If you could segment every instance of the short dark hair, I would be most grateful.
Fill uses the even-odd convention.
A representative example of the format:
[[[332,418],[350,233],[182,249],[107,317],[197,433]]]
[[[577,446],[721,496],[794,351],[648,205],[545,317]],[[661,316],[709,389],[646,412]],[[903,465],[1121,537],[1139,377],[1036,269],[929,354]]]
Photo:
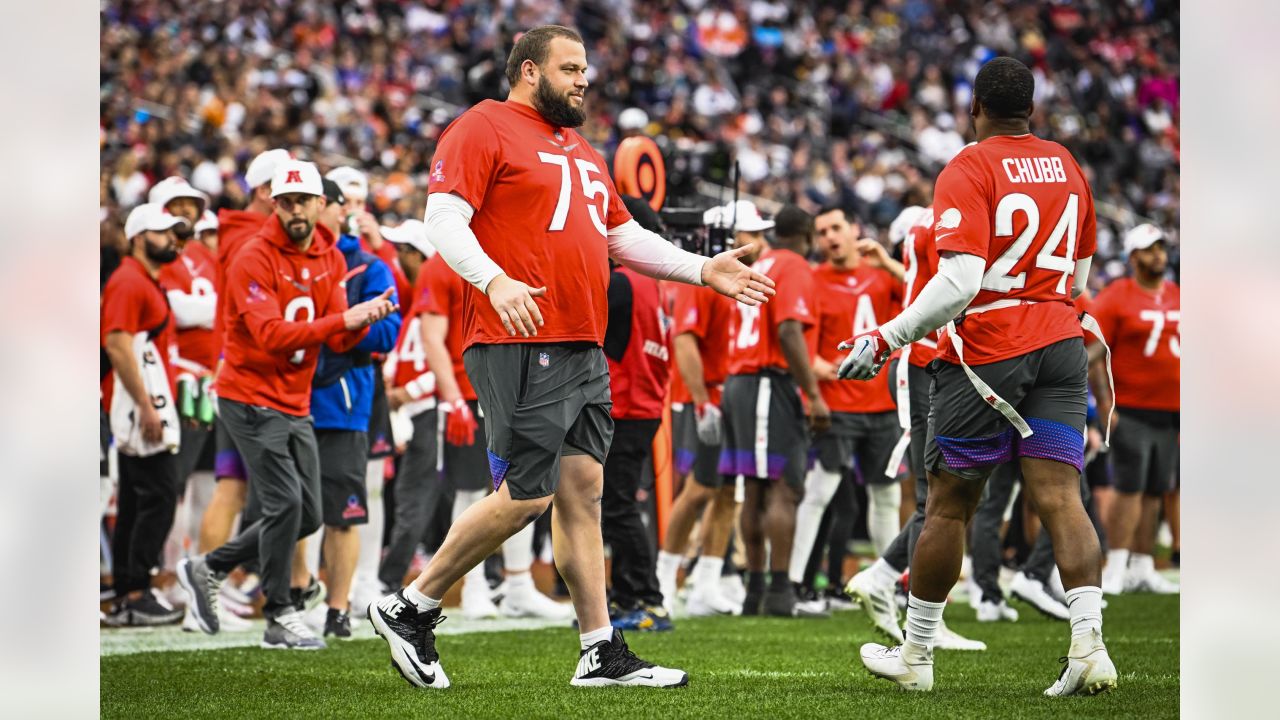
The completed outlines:
[[[542,25],[525,32],[515,43],[507,61],[505,74],[508,81],[513,88],[519,80],[521,66],[525,60],[530,60],[540,67],[548,60],[550,42],[555,38],[564,38],[585,45],[580,35],[572,29],[561,25]]]
[[[974,95],[986,114],[993,119],[1025,119],[1031,116],[1034,92],[1034,78],[1028,67],[1015,58],[1004,56],[991,59],[979,71],[974,82]]]
[[[775,216],[775,236],[780,239],[785,238],[811,238],[814,231],[814,217],[794,204],[785,204]]]
[[[840,212],[847,223],[854,224],[860,222],[855,214],[851,212],[845,207],[834,205],[827,205],[820,208],[814,216],[815,218],[833,212]]]

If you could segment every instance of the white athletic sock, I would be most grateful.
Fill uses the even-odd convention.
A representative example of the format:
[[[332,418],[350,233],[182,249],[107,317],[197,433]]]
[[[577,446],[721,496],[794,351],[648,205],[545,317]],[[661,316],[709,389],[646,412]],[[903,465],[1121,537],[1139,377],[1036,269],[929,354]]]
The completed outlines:
[[[464,584],[463,589],[464,593],[488,590],[488,582],[485,573],[485,563],[482,561],[464,575]]]
[[[368,502],[368,522],[356,527],[360,538],[360,547],[356,570],[356,586],[378,583],[378,567],[381,559],[384,510],[382,495],[384,482],[385,458],[372,459],[367,463],[365,480]]]
[[[428,611],[439,607],[441,603],[440,599],[431,598],[419,591],[411,584],[403,589],[403,593],[406,599],[410,601],[420,612]]]
[[[713,594],[719,593],[719,581],[724,563],[724,557],[711,557],[704,555],[698,559],[693,571],[696,578],[697,591],[703,597]]]
[[[804,498],[797,508],[796,513],[795,529],[789,569],[789,579],[796,584],[803,581],[804,571],[814,547],[823,513],[837,490],[841,479],[840,473],[826,470],[818,462],[806,475]]]
[[[537,589],[530,572],[521,572],[523,573],[511,574],[506,575],[507,589],[507,593],[510,594],[517,592],[522,592]]]
[[[1126,571],[1130,558],[1130,554],[1129,550],[1123,549],[1113,549],[1108,551],[1107,556],[1106,571],[1114,573]]]
[[[1135,575],[1141,576],[1155,571],[1154,557],[1148,554],[1130,553],[1128,570]]]
[[[682,555],[661,550],[660,549],[656,563],[656,574],[660,587],[668,587],[673,589],[677,587],[678,572],[683,559]],[[669,602],[675,598],[667,598]]]
[[[530,523],[504,542],[502,548],[504,567],[507,573],[527,573],[531,568],[533,561],[533,551],[532,547],[534,532],[534,523]]]
[[[900,519],[899,512],[901,501],[901,486],[896,482],[885,484],[868,484],[868,531],[877,555],[882,555],[900,531]]]
[[[1065,591],[1072,634],[1073,638],[1095,631],[1101,634],[1102,620],[1102,589],[1094,586],[1082,586]]]
[[[870,575],[874,582],[881,587],[891,587],[902,575],[903,572],[893,567],[883,558],[878,558],[869,569]]]
[[[942,622],[943,612],[946,606],[946,602],[931,602],[922,600],[909,593],[907,616],[906,640],[927,649],[933,649],[937,634]]]
[[[581,650],[585,650],[600,642],[611,640],[613,629],[611,625],[606,626],[584,634],[580,634],[580,646]]]

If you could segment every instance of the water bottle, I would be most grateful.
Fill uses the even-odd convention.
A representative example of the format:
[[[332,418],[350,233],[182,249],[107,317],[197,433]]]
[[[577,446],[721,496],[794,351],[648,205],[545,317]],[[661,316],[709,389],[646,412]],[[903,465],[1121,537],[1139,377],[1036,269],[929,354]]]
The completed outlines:
[[[203,424],[208,425],[212,425],[215,416],[213,398],[211,394],[212,376],[204,376],[199,382],[199,390],[200,394],[198,406],[198,420]]]
[[[177,384],[178,394],[178,408],[180,417],[185,418],[195,417],[196,413],[196,402],[195,393],[197,392],[195,379],[190,373],[183,373],[178,378]]]

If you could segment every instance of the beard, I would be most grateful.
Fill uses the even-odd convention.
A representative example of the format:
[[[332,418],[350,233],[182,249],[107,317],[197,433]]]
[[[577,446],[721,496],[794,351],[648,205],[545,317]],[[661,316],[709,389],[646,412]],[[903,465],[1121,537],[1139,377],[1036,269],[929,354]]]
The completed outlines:
[[[149,243],[147,243],[144,248],[145,254],[150,261],[159,265],[164,265],[175,261],[178,257],[178,250],[175,244],[170,244],[161,248],[157,248]]]
[[[541,76],[532,99],[535,109],[550,123],[558,127],[568,127],[573,128],[580,127],[585,121],[585,105],[580,108],[574,106],[567,95],[558,95],[546,78]]]
[[[306,220],[292,220],[284,226],[286,233],[293,242],[301,242],[310,236],[314,229],[314,223]]]

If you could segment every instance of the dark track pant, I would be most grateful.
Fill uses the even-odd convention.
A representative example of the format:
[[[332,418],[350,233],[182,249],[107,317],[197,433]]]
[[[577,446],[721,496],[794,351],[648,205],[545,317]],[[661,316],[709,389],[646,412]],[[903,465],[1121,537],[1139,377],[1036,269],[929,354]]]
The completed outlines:
[[[614,424],[613,439],[604,468],[602,507],[602,532],[604,541],[612,549],[611,600],[625,611],[643,605],[661,605],[663,601],[656,577],[656,557],[650,533],[641,516],[641,505],[636,499],[644,463],[651,451],[652,442],[659,425],[659,420],[618,420]]]
[[[177,498],[178,455],[164,452],[142,458],[119,454],[119,483],[117,501],[117,517],[111,547],[113,562],[113,586],[119,598],[132,591],[150,588],[150,569],[159,565],[164,546],[174,520]]]

